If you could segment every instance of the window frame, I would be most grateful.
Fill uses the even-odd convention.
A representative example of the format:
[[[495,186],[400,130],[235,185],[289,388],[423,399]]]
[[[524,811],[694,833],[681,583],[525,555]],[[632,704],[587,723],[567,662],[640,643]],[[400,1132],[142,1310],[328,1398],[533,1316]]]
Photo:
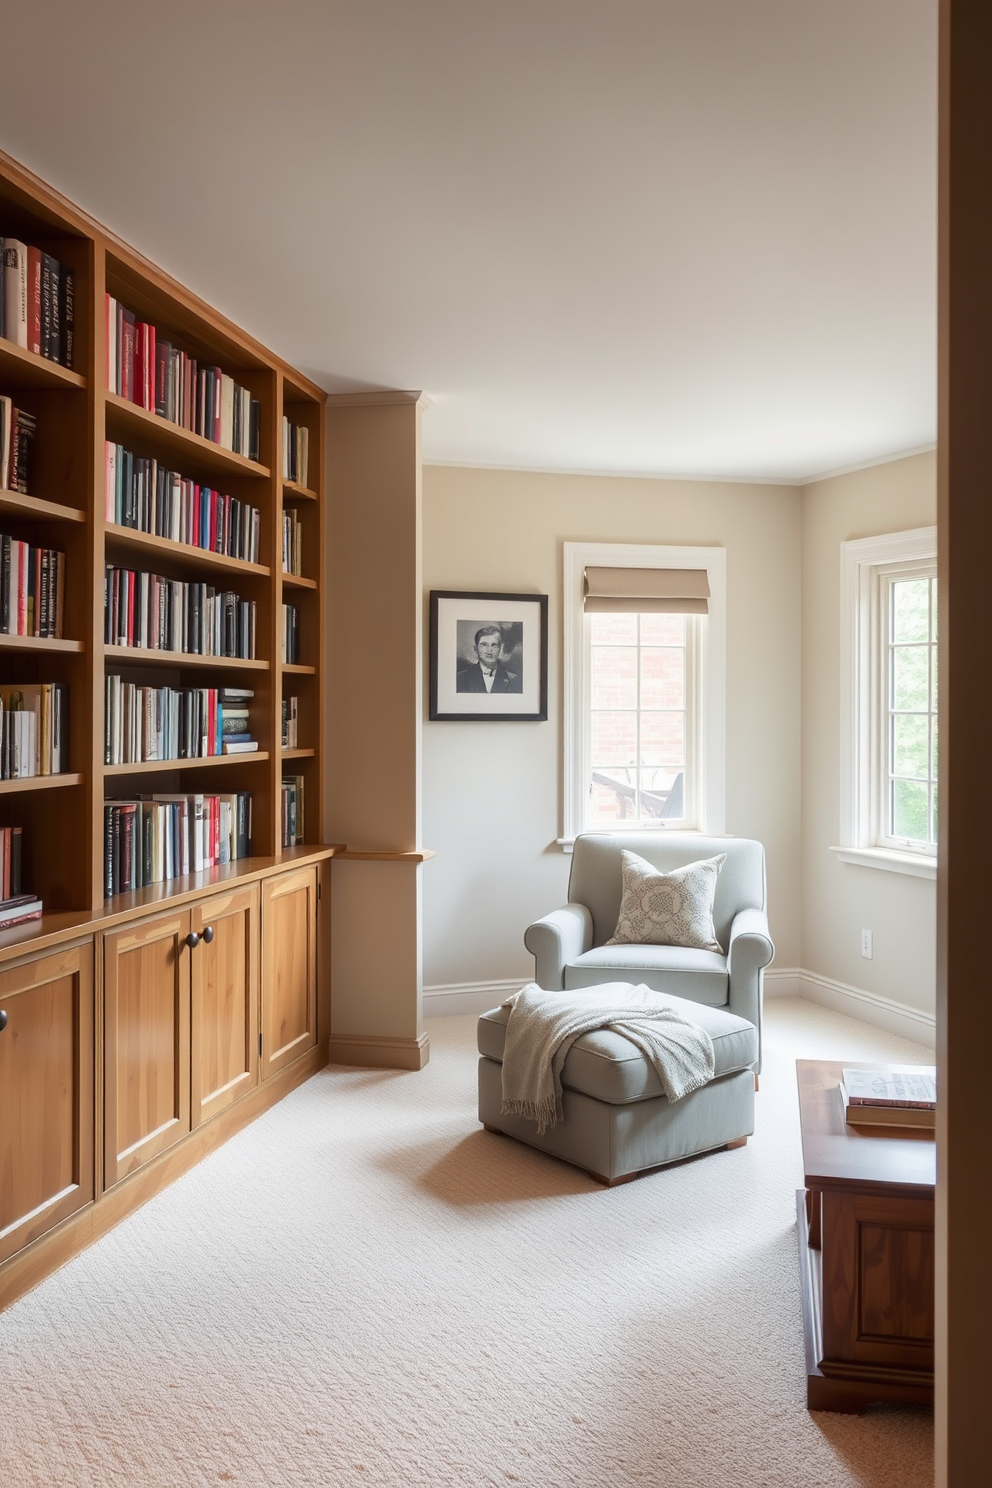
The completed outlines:
[[[726,754],[725,744],[726,638],[726,549],[716,547],[564,542],[564,636],[563,793],[561,847],[568,851],[579,832],[616,833],[632,830],[687,830],[716,834],[725,832]],[[585,823],[585,793],[591,750],[589,628],[583,608],[585,567],[590,566],[706,570],[710,591],[708,616],[692,616],[692,644],[687,646],[686,702],[695,704],[692,718],[687,717],[687,765],[691,758],[695,780],[688,806],[692,814],[676,823],[659,822],[642,828],[623,824]]]
[[[936,573],[937,527],[925,527],[841,543],[841,708],[840,846],[832,849],[844,862],[933,879],[936,875],[936,846],[929,844],[914,845],[885,836],[883,806],[888,775],[886,760],[888,717],[886,686],[888,677],[889,623],[883,598],[893,577]]]

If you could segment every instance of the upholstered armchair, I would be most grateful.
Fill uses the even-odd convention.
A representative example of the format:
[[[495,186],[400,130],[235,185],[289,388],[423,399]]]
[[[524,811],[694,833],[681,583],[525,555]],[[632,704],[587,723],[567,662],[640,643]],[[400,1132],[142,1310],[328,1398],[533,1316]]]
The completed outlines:
[[[775,953],[767,923],[764,849],[761,843],[746,839],[657,831],[636,831],[625,834],[582,834],[574,841],[567,904],[527,927],[524,942],[535,958],[535,981],[547,990],[571,990],[619,980],[648,986],[654,990],[723,1009],[749,1021],[758,1031],[757,1073],[760,1068],[763,972]],[[634,852],[664,873],[724,853],[727,857],[716,883],[713,911],[714,930],[722,952],[663,945],[607,944],[616,927],[622,897],[621,850]]]

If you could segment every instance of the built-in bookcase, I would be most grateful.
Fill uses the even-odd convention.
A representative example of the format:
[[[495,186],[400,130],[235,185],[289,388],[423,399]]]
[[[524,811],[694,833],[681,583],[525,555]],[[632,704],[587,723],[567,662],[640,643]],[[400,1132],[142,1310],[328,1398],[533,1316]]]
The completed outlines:
[[[75,274],[75,353],[71,371],[0,338],[0,390],[38,420],[30,494],[0,491],[0,532],[66,555],[63,639],[0,636],[0,686],[53,681],[69,684],[69,770],[66,774],[0,782],[0,826],[19,825],[24,831],[24,883],[44,900],[46,913],[105,911],[103,863],[105,799],[152,793],[252,793],[253,855],[271,858],[281,853],[281,783],[284,773],[305,778],[305,842],[319,843],[322,818],[321,706],[323,627],[323,392],[8,158],[0,154],[0,237],[16,237],[55,256]],[[261,404],[258,460],[248,459],[107,390],[107,294],[156,327],[157,334],[205,365],[219,367]],[[104,764],[104,682],[110,670],[137,684],[183,688],[252,687],[251,730],[260,747],[254,754],[126,765]],[[104,572],[108,564],[233,591],[256,604],[256,656],[250,661],[111,646],[104,642]],[[106,441],[252,506],[261,513],[258,562],[249,562],[116,524],[106,517]],[[310,433],[307,485],[283,480],[283,417]],[[282,574],[283,507],[294,507],[304,530],[304,573],[298,577]],[[300,656],[296,667],[281,661],[282,606],[288,602],[298,609]],[[284,751],[281,743],[282,699],[297,697],[299,747]],[[190,885],[173,880],[177,894]]]

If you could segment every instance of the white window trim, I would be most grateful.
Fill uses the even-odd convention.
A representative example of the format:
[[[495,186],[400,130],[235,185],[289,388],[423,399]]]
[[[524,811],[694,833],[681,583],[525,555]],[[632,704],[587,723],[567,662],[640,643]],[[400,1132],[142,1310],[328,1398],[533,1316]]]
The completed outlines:
[[[563,805],[561,847],[570,852],[575,836],[582,831],[585,779],[582,763],[582,743],[587,726],[588,703],[584,656],[584,578],[586,566],[706,570],[710,589],[709,610],[696,660],[705,681],[699,695],[697,829],[714,836],[725,832],[726,790],[726,552],[724,548],[634,544],[564,542],[563,595],[564,629]],[[624,831],[623,827],[596,826],[596,832]]]
[[[880,847],[873,842],[872,808],[875,761],[873,757],[872,690],[874,633],[873,628],[873,590],[876,570],[885,565],[937,557],[937,528],[932,526],[841,543],[840,846],[831,848],[842,862],[932,879],[936,878],[936,860],[933,855]]]

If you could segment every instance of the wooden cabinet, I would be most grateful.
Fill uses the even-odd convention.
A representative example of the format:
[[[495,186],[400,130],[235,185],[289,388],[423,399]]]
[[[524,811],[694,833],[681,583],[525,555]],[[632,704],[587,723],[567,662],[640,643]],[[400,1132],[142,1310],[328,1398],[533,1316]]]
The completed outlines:
[[[198,1126],[234,1102],[259,1082],[258,1024],[259,892],[256,883],[222,894],[216,894],[194,906],[189,913],[190,935],[198,938],[189,958],[191,977],[191,1127]]]
[[[0,1011],[7,1019],[0,1035],[0,1263],[94,1199],[94,1001],[93,940],[0,971]]]
[[[190,1129],[190,1062],[189,915],[179,910],[135,922],[103,937],[104,991],[104,1186],[110,1186],[181,1139]]]
[[[316,866],[309,866],[270,877],[262,883],[262,1057],[261,1072],[263,1081],[314,1047],[317,1041],[317,903],[318,879]]]

